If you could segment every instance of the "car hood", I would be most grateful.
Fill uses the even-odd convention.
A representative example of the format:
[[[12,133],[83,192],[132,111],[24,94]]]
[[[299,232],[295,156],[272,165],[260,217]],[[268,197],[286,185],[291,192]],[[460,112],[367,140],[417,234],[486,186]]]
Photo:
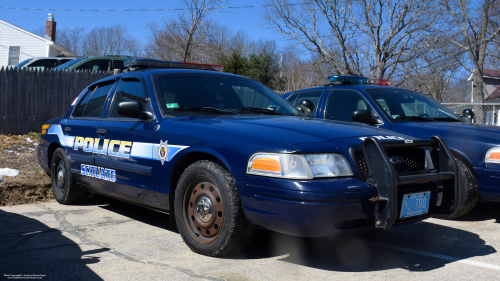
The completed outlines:
[[[288,116],[252,115],[240,115],[228,116],[224,115],[215,117],[199,116],[188,117],[182,121],[207,125],[246,133],[258,136],[264,139],[270,139],[291,145],[296,144],[325,142],[337,139],[352,137],[381,136],[393,136],[408,137],[387,130],[371,127],[366,125],[309,118],[303,118]]]
[[[423,138],[427,138],[420,135],[427,133],[428,134],[439,135],[445,137],[450,137],[459,138],[465,140],[471,140],[485,142],[497,142],[500,137],[500,127],[491,125],[473,124],[467,124],[459,122],[409,122],[407,123],[401,123],[393,124],[391,129],[403,134],[414,135]]]

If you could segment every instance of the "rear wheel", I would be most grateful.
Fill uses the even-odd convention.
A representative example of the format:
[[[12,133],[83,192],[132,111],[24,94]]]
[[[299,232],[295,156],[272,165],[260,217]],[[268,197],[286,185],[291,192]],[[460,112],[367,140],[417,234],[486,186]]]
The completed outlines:
[[[85,198],[86,194],[86,191],[78,186],[74,180],[71,174],[71,167],[69,162],[63,149],[59,148],[54,152],[52,159],[51,168],[51,179],[53,194],[57,202],[67,205],[70,204],[75,203]]]
[[[478,182],[476,177],[472,171],[462,162],[456,158],[459,167],[460,175],[460,189],[459,204],[457,210],[447,217],[444,217],[444,219],[454,219],[465,215],[471,211],[474,207],[478,199],[479,195],[479,191]]]
[[[186,244],[195,252],[210,256],[221,256],[239,251],[247,245],[253,234],[253,229],[244,216],[239,196],[237,192],[234,180],[228,172],[214,162],[204,160],[193,163],[185,170],[180,179],[176,190],[174,207],[178,230]]]

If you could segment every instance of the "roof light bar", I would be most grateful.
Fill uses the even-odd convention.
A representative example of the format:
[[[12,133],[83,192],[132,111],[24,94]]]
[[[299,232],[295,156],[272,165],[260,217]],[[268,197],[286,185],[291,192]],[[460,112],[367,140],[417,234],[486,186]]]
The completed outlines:
[[[221,65],[202,64],[194,63],[184,63],[180,62],[166,61],[146,59],[132,59],[124,61],[124,66],[128,68],[150,69],[159,68],[177,68],[188,69],[207,70],[218,71],[222,72],[224,67]]]
[[[378,85],[389,86],[391,85],[391,81],[387,79],[367,78],[368,77],[358,76],[349,76],[339,75],[336,75],[332,76],[328,76],[329,81],[330,80],[331,84],[337,85],[346,84],[373,84]]]
[[[339,82],[343,84],[366,84],[368,80],[368,78],[367,77],[357,76],[350,76],[337,75],[333,76],[328,76],[328,79],[332,82]]]
[[[213,70],[222,72],[224,68],[224,66],[222,65],[201,64],[197,63],[182,63],[182,68],[189,69],[194,69],[209,70]]]

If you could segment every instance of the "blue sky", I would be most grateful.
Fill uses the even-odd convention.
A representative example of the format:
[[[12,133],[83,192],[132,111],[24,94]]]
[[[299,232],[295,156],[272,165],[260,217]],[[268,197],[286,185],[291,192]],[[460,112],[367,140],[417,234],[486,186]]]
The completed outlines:
[[[122,23],[128,27],[131,34],[142,42],[146,42],[146,25],[150,22],[175,17],[175,12],[170,11],[132,12],[83,12],[47,11],[5,10],[0,8],[0,19],[7,21],[29,31],[45,25],[49,13],[54,13],[58,30],[67,27],[72,28],[77,26],[84,27],[87,31],[95,27]],[[0,7],[31,8],[81,9],[143,9],[166,8],[174,8],[178,6],[178,0],[156,1],[106,0],[67,1],[57,0],[48,1],[32,0],[18,0],[14,1],[0,1]],[[278,33],[263,27],[260,15],[260,8],[247,8],[226,10],[222,13],[217,14],[211,17],[234,31],[243,30],[247,32],[249,36],[255,39],[263,38],[268,39],[275,39],[280,49],[292,43],[285,40]],[[264,0],[245,1],[241,0],[229,0],[226,6],[243,6],[264,4]]]

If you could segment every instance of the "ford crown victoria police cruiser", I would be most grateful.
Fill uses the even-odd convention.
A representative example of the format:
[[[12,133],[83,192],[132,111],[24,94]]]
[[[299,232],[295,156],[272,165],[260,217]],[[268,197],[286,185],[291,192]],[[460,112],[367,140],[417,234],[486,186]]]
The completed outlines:
[[[79,96],[64,116],[50,120],[42,128],[42,139],[37,151],[40,165],[51,177],[54,196],[61,204],[70,204],[83,199],[88,191],[110,196],[171,214],[169,221],[175,222],[184,240],[193,251],[206,255],[219,256],[240,250],[250,241],[255,226],[293,235],[308,236],[326,236],[363,227],[390,228],[396,224],[418,220],[431,216],[450,217],[460,212],[461,191],[466,182],[462,169],[440,137],[419,140],[377,128],[302,117],[297,109],[263,85],[244,77],[216,72],[222,66],[216,66],[134,59],[126,62],[127,72],[100,80],[88,86]]]
[[[316,106],[309,116],[318,118],[348,122],[361,122],[369,125],[420,138],[426,139],[434,135],[439,135],[446,141],[455,157],[467,167],[466,172],[473,182],[464,197],[465,203],[468,207],[464,209],[464,213],[473,208],[479,196],[484,200],[495,201],[500,201],[500,128],[496,126],[464,123],[457,115],[433,100],[419,93],[409,90],[390,86],[390,81],[382,79],[378,80],[355,76],[329,76],[331,83],[321,87],[312,88],[284,94],[284,98],[293,103],[298,103],[305,99],[309,100]]]

